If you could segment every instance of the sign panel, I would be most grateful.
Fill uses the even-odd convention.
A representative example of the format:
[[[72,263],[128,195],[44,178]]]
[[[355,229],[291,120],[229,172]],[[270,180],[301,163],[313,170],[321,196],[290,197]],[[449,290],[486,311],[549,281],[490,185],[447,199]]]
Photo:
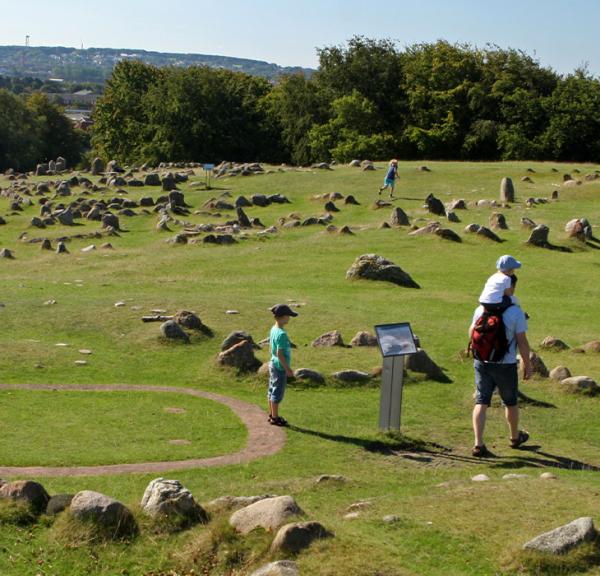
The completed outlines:
[[[375,326],[376,333],[380,349],[383,357],[400,356],[411,354],[415,354],[417,350],[414,337],[409,323],[404,323],[388,324]]]
[[[214,169],[215,165],[213,164],[204,164],[203,167],[204,171],[212,171]]]

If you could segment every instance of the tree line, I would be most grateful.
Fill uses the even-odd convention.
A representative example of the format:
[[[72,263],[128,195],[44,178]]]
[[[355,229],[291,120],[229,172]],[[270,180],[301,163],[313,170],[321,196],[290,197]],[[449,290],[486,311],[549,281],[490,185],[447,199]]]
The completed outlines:
[[[94,154],[124,162],[196,161],[215,162],[225,159],[242,161],[289,162],[302,165],[320,161],[397,157],[404,159],[521,160],[600,161],[600,81],[583,68],[562,76],[521,51],[490,46],[480,48],[441,41],[400,48],[392,41],[354,37],[344,45],[318,49],[319,69],[310,78],[300,74],[282,76],[276,82],[238,72],[194,66],[187,68],[161,68],[135,61],[122,61],[116,66],[96,107],[91,145]]]

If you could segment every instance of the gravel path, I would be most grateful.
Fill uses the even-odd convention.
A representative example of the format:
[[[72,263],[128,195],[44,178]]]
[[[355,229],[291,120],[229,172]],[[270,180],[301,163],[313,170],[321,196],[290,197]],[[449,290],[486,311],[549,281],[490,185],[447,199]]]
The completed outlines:
[[[254,404],[214,393],[183,387],[178,387],[143,385],[53,385],[31,384],[0,384],[0,390],[14,389],[105,392],[120,391],[170,393],[178,393],[207,399],[218,402],[230,408],[246,426],[248,431],[247,445],[236,453],[207,458],[160,462],[149,462],[88,466],[40,466],[12,467],[0,466],[0,476],[68,476],[107,475],[129,473],[162,473],[170,471],[210,467],[245,463],[277,453],[285,445],[286,435],[282,428],[268,424],[266,413]]]

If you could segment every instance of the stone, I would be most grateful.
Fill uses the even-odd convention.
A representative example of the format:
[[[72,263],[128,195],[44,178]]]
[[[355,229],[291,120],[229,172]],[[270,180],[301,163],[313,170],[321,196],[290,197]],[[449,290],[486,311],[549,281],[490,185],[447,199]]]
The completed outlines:
[[[530,351],[530,359],[534,375],[538,375],[546,379],[549,375],[549,372],[543,361],[541,357],[533,351]],[[522,374],[523,370],[522,362],[520,356],[518,358],[518,364],[519,370]]]
[[[37,164],[36,166],[35,175],[38,176],[43,176],[47,174],[48,170],[48,166],[47,162],[42,164]]]
[[[161,186],[161,179],[159,174],[157,173],[149,173],[145,175],[144,180],[144,186]]]
[[[176,190],[171,190],[168,195],[168,199],[171,207],[177,206],[178,207],[185,208],[189,206],[185,203],[185,198],[183,192]]]
[[[83,360],[75,360],[74,363],[77,366],[85,366],[89,363],[87,361]]]
[[[343,518],[345,520],[354,520],[359,519],[361,515],[360,512],[356,511],[357,512],[350,512],[344,515]]]
[[[458,234],[452,230],[447,228],[440,228],[435,229],[434,233],[438,236],[445,240],[449,240],[455,242],[460,243],[463,241]]]
[[[515,200],[515,192],[513,183],[511,178],[506,177],[502,179],[500,187],[500,203],[513,203]]]
[[[585,344],[581,347],[585,352],[591,352],[600,353],[600,340],[594,340],[596,341],[592,341]]]
[[[262,362],[255,357],[254,353],[254,349],[251,343],[247,340],[243,340],[224,351],[219,353],[217,361],[220,365],[237,368],[240,372],[255,372],[261,367]]]
[[[364,372],[356,370],[344,370],[333,373],[332,376],[336,379],[348,383],[362,383],[370,381],[372,377],[371,374]]]
[[[252,224],[250,220],[246,214],[241,206],[236,207],[236,212],[239,225],[242,228],[251,228]]]
[[[447,214],[447,218],[449,222],[458,223],[460,222],[460,220],[457,214],[453,211],[448,211]]]
[[[62,157],[58,157],[55,164],[57,172],[61,172],[65,170],[66,170],[66,159]]]
[[[393,524],[398,523],[401,519],[399,516],[395,515],[387,515],[382,518],[382,521],[386,524]]]
[[[173,320],[169,320],[160,325],[160,329],[162,334],[166,339],[171,340],[183,341],[184,342],[189,343],[190,339],[186,332],[182,329],[178,323]]]
[[[540,479],[545,480],[556,480],[557,478],[557,476],[552,473],[548,472],[543,472],[545,473],[540,474]]]
[[[581,517],[567,524],[540,535],[523,545],[523,550],[533,550],[538,552],[556,555],[564,554],[570,550],[586,542],[594,540],[597,534],[593,521],[591,517]]]
[[[315,370],[311,370],[310,368],[299,368],[294,371],[294,377],[298,380],[307,380],[316,384],[325,384],[325,376],[319,372]]]
[[[350,161],[348,165],[350,167],[360,167],[361,165],[361,161],[357,159],[353,159],[355,160]]]
[[[390,221],[391,225],[396,226],[406,226],[410,225],[409,219],[407,215],[402,208],[398,207],[394,207],[391,214]]]
[[[80,250],[81,252],[86,253],[92,252],[96,250],[96,245],[92,244],[90,245],[85,247]]]
[[[513,473],[509,473],[502,476],[502,479],[507,480],[514,480],[525,479],[529,478],[529,475],[525,474]]]
[[[465,210],[467,209],[467,205],[464,199],[455,199],[449,204],[448,209],[450,211],[461,210]]]
[[[310,522],[292,523],[282,526],[278,531],[272,543],[271,548],[271,552],[283,552],[296,554],[308,547],[314,541],[334,536],[323,525],[315,521]]]
[[[171,173],[166,173],[161,179],[162,190],[165,191],[169,191],[176,190],[176,183],[174,175]]]
[[[60,494],[51,496],[47,504],[45,512],[49,515],[56,515],[63,511],[69,507],[73,498],[73,494]]]
[[[479,474],[471,478],[472,481],[475,482],[485,482],[490,480],[490,479],[487,475],[483,474]]]
[[[531,234],[527,242],[529,244],[540,247],[548,247],[549,245],[548,237],[549,233],[549,228],[545,225],[539,225],[532,229]]]
[[[56,214],[57,220],[58,218],[59,223],[65,226],[74,226],[74,217],[73,212],[70,208],[66,208],[68,209],[63,210]]]
[[[339,231],[339,234],[344,235],[354,235],[354,233],[348,225],[344,225]]]
[[[70,507],[71,514],[76,518],[83,521],[90,522],[110,532],[114,537],[127,536],[137,533],[138,529],[135,519],[127,507],[119,501],[97,492],[88,490],[78,492],[73,498]]]
[[[0,258],[11,259],[15,259],[13,252],[10,249],[4,248],[0,250]]]
[[[206,512],[195,500],[190,491],[186,488],[177,480],[172,480],[161,478],[153,479],[148,485],[141,500],[141,506],[145,513],[151,516],[164,516],[174,518],[183,519],[188,522],[193,523],[200,522],[205,523],[208,519]]]
[[[600,388],[596,382],[589,376],[570,376],[560,382],[560,387],[564,390],[570,393],[581,393],[593,396],[600,392]]]
[[[568,350],[570,347],[563,341],[559,339],[555,338],[551,336],[548,336],[541,342],[540,347],[544,349],[551,349],[559,351]]]
[[[433,214],[441,216],[445,216],[446,212],[444,204],[432,194],[430,194],[426,197],[425,201],[428,211]]]
[[[330,201],[325,204],[324,209],[328,212],[339,212],[339,210],[333,202]]]
[[[247,534],[256,528],[261,527],[267,531],[271,532],[285,524],[291,519],[304,514],[302,510],[291,496],[281,496],[261,500],[243,508],[233,513],[229,520],[230,525],[235,528],[238,533]]]
[[[56,253],[59,254],[65,254],[69,253],[69,251],[66,246],[66,245],[63,241],[59,241],[56,246]]]
[[[225,338],[221,345],[220,351],[225,351],[229,349],[233,346],[243,341],[249,341],[254,349],[260,349],[260,347],[256,344],[251,335],[243,331],[233,331]]]
[[[236,208],[239,207],[250,207],[252,206],[252,202],[251,202],[244,196],[240,196],[236,199],[234,204]]]
[[[317,338],[312,342],[312,347],[327,347],[338,346],[345,347],[342,336],[340,332],[336,330],[323,334]]]
[[[272,562],[259,568],[253,572],[252,572],[250,576],[301,576],[296,562],[288,560],[282,560],[280,561]]]
[[[192,330],[196,330],[208,335],[212,336],[213,334],[212,330],[206,326],[196,314],[190,311],[183,310],[179,311],[174,315],[173,320],[183,327]]]
[[[351,280],[358,279],[364,279],[390,282],[399,286],[418,289],[420,287],[411,277],[408,273],[392,262],[376,254],[365,254],[358,257],[346,273],[346,278]]]
[[[558,200],[559,198],[559,192],[558,190],[554,190],[551,195],[551,199],[554,200]]]
[[[489,218],[489,223],[491,228],[498,229],[507,230],[508,228],[504,214],[500,213],[492,213]]]
[[[37,482],[29,480],[18,480],[5,483],[0,487],[0,499],[8,499],[23,502],[30,506],[32,510],[38,513],[45,511],[50,497],[42,485]]]
[[[589,222],[586,218],[577,218],[569,221],[565,226],[565,230],[570,238],[574,238],[578,239],[582,241],[590,240],[593,235],[592,228]]]
[[[250,199],[253,205],[260,207],[264,207],[268,206],[270,202],[266,196],[261,194],[254,194],[256,195],[252,195]]]
[[[109,212],[107,212],[102,215],[101,222],[102,220],[102,228],[107,228],[111,227],[115,230],[121,230],[118,216]]]
[[[563,366],[558,366],[550,371],[549,377],[555,381],[560,382],[572,376],[571,372],[567,367]]]
[[[353,338],[350,343],[351,346],[362,347],[366,346],[369,347],[374,347],[378,345],[378,341],[376,336],[367,331],[359,331]]]
[[[31,226],[38,228],[45,228],[46,226],[40,217],[32,217],[31,221],[30,222]]]
[[[317,485],[334,483],[339,484],[347,482],[347,478],[341,475],[335,475],[323,474],[316,478],[315,483]]]
[[[236,510],[250,505],[256,502],[270,498],[276,497],[272,495],[256,495],[254,496],[222,496],[207,503],[205,507],[211,512],[218,512]]]
[[[527,229],[532,230],[537,227],[537,225],[534,221],[529,218],[525,217],[521,218],[521,227]]]
[[[353,195],[349,195],[344,199],[344,203],[347,205],[360,205],[360,204]]]
[[[407,355],[405,359],[405,368],[408,370],[419,373],[425,374],[428,379],[443,383],[450,383],[451,380],[443,371],[429,356],[425,350],[418,348],[416,354]]]
[[[98,157],[94,158],[91,164],[91,174],[94,175],[99,175],[104,172],[104,163],[102,159]]]

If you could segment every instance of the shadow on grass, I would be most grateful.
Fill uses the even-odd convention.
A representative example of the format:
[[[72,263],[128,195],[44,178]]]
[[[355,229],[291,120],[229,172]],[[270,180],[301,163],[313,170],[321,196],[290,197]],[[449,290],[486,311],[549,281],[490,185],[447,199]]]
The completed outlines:
[[[428,464],[436,461],[444,461],[469,464],[484,465],[491,468],[504,469],[535,468],[550,468],[568,470],[600,472],[600,467],[570,457],[557,455],[542,451],[540,445],[523,446],[516,452],[515,456],[503,457],[490,452],[488,457],[481,458],[453,453],[451,448],[435,443],[419,439],[411,438],[399,433],[382,433],[376,438],[361,438],[323,432],[291,425],[289,429],[293,431],[314,436],[323,439],[347,444],[361,448],[368,452],[389,456],[396,456],[419,463]]]

